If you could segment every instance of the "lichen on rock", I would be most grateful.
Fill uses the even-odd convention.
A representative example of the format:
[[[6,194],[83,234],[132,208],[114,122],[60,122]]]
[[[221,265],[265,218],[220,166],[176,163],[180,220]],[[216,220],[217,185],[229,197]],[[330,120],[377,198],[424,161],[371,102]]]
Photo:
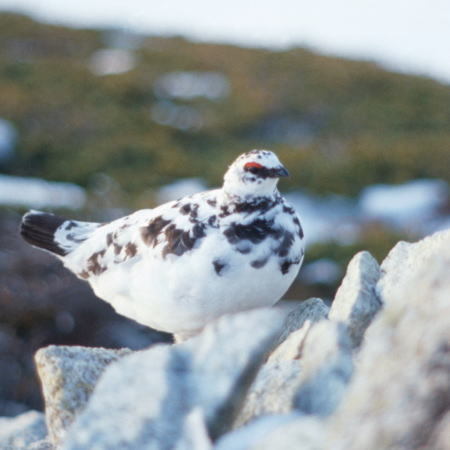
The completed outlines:
[[[131,352],[127,349],[119,350],[111,350],[99,348],[89,348],[73,346],[50,346],[41,349],[35,354],[35,359],[39,376],[41,381],[46,408],[46,419],[50,437],[52,442],[57,445],[63,441],[66,431],[75,419],[76,415],[80,413],[86,405],[100,376],[108,365]]]

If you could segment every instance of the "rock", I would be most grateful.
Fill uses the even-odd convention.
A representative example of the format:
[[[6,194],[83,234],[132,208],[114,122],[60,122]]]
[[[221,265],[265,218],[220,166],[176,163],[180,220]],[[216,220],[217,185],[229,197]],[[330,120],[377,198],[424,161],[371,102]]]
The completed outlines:
[[[203,407],[211,436],[215,438],[230,428],[242,405],[247,391],[255,378],[261,365],[274,346],[277,338],[280,334],[283,327],[283,315],[275,309],[259,309],[238,314],[226,316],[207,329],[201,336],[186,343],[184,347],[192,354],[193,366],[196,370],[194,383],[198,383],[199,404]],[[216,384],[217,392],[201,386],[202,382],[209,385]],[[219,396],[224,394],[228,389],[228,400]]]
[[[144,448],[149,449],[176,448],[186,442],[200,442],[200,447],[206,445],[205,438],[186,436],[187,432],[196,433],[203,420],[210,436],[215,439],[229,429],[261,364],[281,333],[283,323],[282,316],[277,310],[263,309],[223,317],[206,327],[201,334],[181,344],[172,346],[162,345],[130,355],[108,368],[99,383],[88,405],[69,431],[64,448],[68,450],[89,448],[102,449],[129,449]],[[200,408],[203,415],[190,416],[195,408]],[[197,424],[194,430],[188,424],[189,417]]]
[[[367,328],[382,305],[376,293],[375,288],[380,276],[380,269],[378,263],[369,252],[364,251],[356,254],[349,263],[346,274],[341,284],[338,289],[329,314],[330,319],[346,323],[353,348],[359,347],[361,343]]]
[[[255,418],[263,415],[290,412],[295,409],[307,414],[326,416],[332,413],[339,403],[352,374],[351,348],[349,339],[344,325],[327,321],[311,324],[308,320],[303,328],[295,332],[281,344],[261,369],[247,395],[243,406],[234,424],[235,428],[247,423]],[[292,356],[296,354],[295,358],[287,359],[286,354]],[[291,340],[296,344],[291,346]],[[286,347],[286,352],[281,351]]]
[[[228,433],[219,438],[213,450],[246,450],[251,448],[269,433],[277,428],[281,425],[292,422],[298,418],[298,414],[277,414],[260,417],[251,422]]]
[[[346,328],[343,324],[330,321],[322,321],[313,325],[305,340],[301,365],[301,373],[298,390],[293,404],[297,410],[307,415],[327,416],[333,413],[340,402],[346,390],[352,374],[353,368],[351,352],[351,343],[347,333]]]
[[[283,361],[272,363],[266,363],[260,370],[246,397],[244,404],[232,428],[238,428],[257,417],[268,414],[285,413],[292,411],[293,407],[293,401],[298,388],[300,377],[300,365],[299,361]]]
[[[314,417],[300,417],[296,420],[280,426],[259,440],[255,445],[250,448],[253,450],[290,450],[294,449],[299,450],[327,450],[331,448],[325,446],[325,427],[323,422]]]
[[[446,254],[448,255],[450,251],[450,229],[435,233],[415,243],[400,242],[391,250],[381,266],[381,276],[376,288],[379,298],[385,303],[389,303],[397,297],[402,297],[406,289],[407,291],[411,280],[411,273],[416,272],[419,266],[425,271],[427,266],[435,259],[437,255]]]
[[[445,418],[450,408],[450,246],[440,233],[415,244],[397,245],[382,265],[383,275],[380,281],[380,292],[386,305],[369,328],[361,350],[358,370],[341,406],[330,422],[329,442],[337,450],[344,449],[349,450],[391,448],[397,450],[435,448],[431,445],[443,445],[439,428],[446,429]],[[352,434],[346,430],[358,430]],[[448,448],[449,434],[446,438]]]
[[[303,327],[304,323],[308,320],[311,322],[316,322],[327,318],[329,312],[329,308],[320,298],[311,298],[304,301],[300,302],[296,308],[289,312],[285,320],[285,325],[282,333],[279,339],[279,343],[283,342],[291,333]]]
[[[312,324],[308,319],[300,329],[293,332],[279,345],[275,349],[268,358],[268,362],[273,363],[284,361],[300,360],[302,354],[304,342],[309,331],[310,331]]]
[[[367,251],[357,254],[350,263],[327,320],[328,309],[320,299],[311,299],[298,305],[289,305],[225,316],[185,342],[171,346],[161,345],[125,356],[105,370],[86,407],[72,408],[78,387],[76,377],[62,389],[59,380],[69,377],[67,373],[79,367],[74,360],[61,371],[62,362],[70,358],[54,347],[44,358],[47,383],[46,401],[50,408],[65,413],[64,392],[72,392],[68,409],[72,418],[78,414],[64,441],[64,450],[105,449],[249,450],[331,449],[335,450],[424,449],[450,450],[450,231],[436,234],[415,244],[400,243],[390,253],[380,267]],[[36,449],[48,449],[49,443],[42,436],[31,445]],[[92,349],[82,349],[87,367],[91,365]],[[81,395],[85,403],[89,393],[81,382]],[[358,358],[354,370],[352,357]]]
[[[27,450],[51,450],[56,449],[48,439],[44,439],[36,442],[35,442],[28,447]]]
[[[296,414],[291,414],[287,415],[275,415],[262,417],[239,429],[222,437],[218,442],[214,450],[290,450],[294,449],[303,450],[326,450],[325,443],[325,427],[323,423],[316,418],[309,416],[303,416]]]
[[[450,409],[444,416],[437,424],[429,439],[428,448],[436,450],[450,450]]]
[[[205,422],[204,414],[200,407],[195,407],[186,417],[183,426],[183,430],[181,434],[181,438],[179,442],[177,442],[176,450],[212,450],[212,443],[209,437]]]
[[[88,348],[73,346],[49,346],[38,351],[35,356],[38,373],[41,381],[45,403],[47,425],[52,443],[56,445],[61,444],[67,429],[72,423],[75,417],[85,406],[100,376],[109,364],[130,353],[129,349],[117,350],[111,350],[99,348]]]
[[[279,345],[275,349],[269,357],[269,362],[288,361],[296,359],[300,359],[304,341],[308,332],[312,324],[318,321],[326,319],[329,311],[328,307],[320,298],[310,298],[310,299],[300,302],[286,314],[284,329],[278,341]]]
[[[36,411],[30,411],[12,418],[0,418],[0,448],[6,450],[17,450],[26,448],[31,444],[46,438],[47,432],[44,414]]]
[[[183,439],[184,418],[190,411],[192,404],[192,388],[186,380],[190,371],[191,362],[189,353],[175,346],[158,345],[147,350],[130,355],[106,370],[89,403],[69,431],[63,449],[104,449],[173,448],[177,442]]]

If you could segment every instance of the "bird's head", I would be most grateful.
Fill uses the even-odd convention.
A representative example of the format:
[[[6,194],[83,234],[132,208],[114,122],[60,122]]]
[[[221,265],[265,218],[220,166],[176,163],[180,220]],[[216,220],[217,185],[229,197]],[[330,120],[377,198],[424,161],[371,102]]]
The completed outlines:
[[[279,178],[288,176],[288,172],[285,167],[281,164],[278,158],[273,152],[266,150],[253,150],[239,156],[232,164],[229,168],[224,177],[224,190],[227,194],[240,197],[244,199],[249,199],[255,196],[262,196],[273,195],[276,190],[276,186]]]

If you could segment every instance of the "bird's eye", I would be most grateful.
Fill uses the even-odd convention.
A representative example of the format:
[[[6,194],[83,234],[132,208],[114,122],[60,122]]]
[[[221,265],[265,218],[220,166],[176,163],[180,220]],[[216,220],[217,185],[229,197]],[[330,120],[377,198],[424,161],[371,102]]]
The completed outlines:
[[[253,173],[257,173],[259,170],[264,168],[264,166],[256,162],[249,162],[244,165],[244,170]]]

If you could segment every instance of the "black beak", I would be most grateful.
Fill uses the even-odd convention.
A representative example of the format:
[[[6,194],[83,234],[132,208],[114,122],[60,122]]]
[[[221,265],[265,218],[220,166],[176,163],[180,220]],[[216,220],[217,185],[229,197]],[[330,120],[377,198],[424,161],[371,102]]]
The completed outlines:
[[[287,170],[284,166],[280,166],[279,168],[275,169],[275,175],[279,177],[285,177],[289,176],[289,172]]]

